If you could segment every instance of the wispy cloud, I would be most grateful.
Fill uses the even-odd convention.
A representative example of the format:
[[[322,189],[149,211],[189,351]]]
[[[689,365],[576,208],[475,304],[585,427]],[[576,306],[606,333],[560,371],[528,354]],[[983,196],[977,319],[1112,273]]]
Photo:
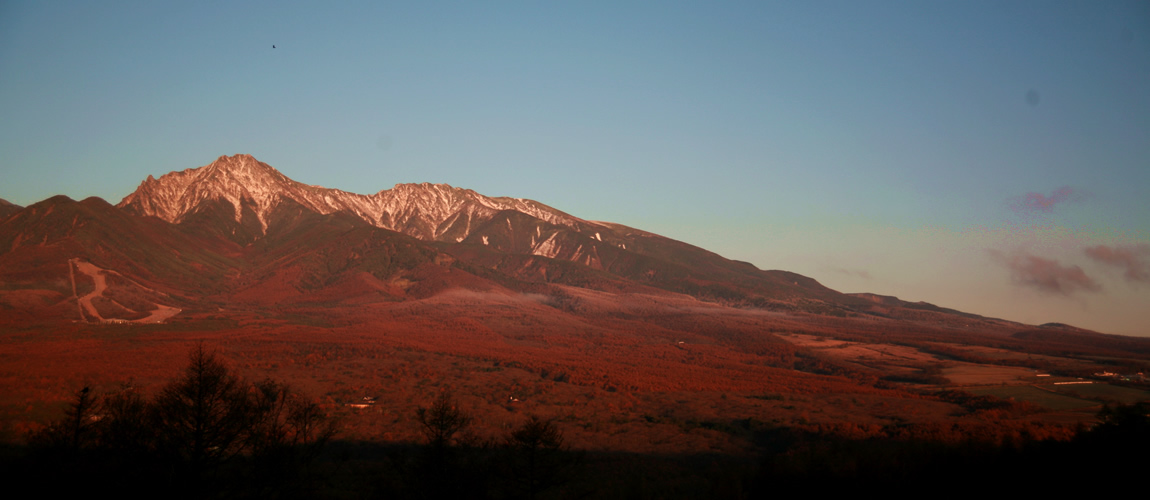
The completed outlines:
[[[1067,295],[1080,291],[1101,291],[1101,286],[1086,274],[1080,267],[1072,265],[1064,266],[1056,261],[1021,252],[1010,255],[1006,255],[996,250],[987,250],[992,258],[1009,269],[1018,284],[1034,288],[1046,292]]]
[[[1139,244],[1135,245],[1123,245],[1112,247],[1101,245],[1085,249],[1086,255],[1098,262],[1123,269],[1125,277],[1131,281],[1143,283],[1150,283],[1150,244]]]
[[[854,269],[850,269],[838,267],[830,267],[829,270],[840,274],[856,277],[869,280],[873,278],[870,273],[864,270]]]
[[[1036,212],[1049,213],[1053,211],[1055,206],[1068,201],[1075,200],[1081,197],[1081,193],[1068,186],[1064,186],[1055,190],[1048,196],[1042,193],[1036,192],[1031,192],[1020,198],[1012,200],[1010,203],[1011,207],[1017,212],[1024,213],[1032,213]]]

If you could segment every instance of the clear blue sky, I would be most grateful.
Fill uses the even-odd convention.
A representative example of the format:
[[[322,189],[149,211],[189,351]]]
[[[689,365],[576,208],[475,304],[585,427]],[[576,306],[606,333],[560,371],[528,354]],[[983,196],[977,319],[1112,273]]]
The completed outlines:
[[[677,238],[765,268],[798,271],[843,292],[872,291],[1030,323],[1059,321],[1112,333],[1150,335],[1150,2],[1146,2],[883,2],[473,2],[390,5],[374,2],[324,4],[283,2],[2,2],[0,14],[0,197],[25,206],[55,194],[119,201],[148,176],[207,164],[222,154],[250,153],[299,181],[368,194],[404,182],[444,182],[490,195],[532,198],[585,218],[618,222]]]

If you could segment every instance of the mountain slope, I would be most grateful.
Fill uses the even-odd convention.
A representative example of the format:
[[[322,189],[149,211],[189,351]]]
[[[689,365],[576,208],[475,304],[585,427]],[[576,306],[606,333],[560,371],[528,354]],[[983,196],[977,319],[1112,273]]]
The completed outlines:
[[[378,228],[400,232],[427,242],[484,246],[497,252],[463,252],[445,246],[443,250],[464,259],[477,258],[473,264],[529,281],[551,281],[565,275],[567,283],[593,287],[606,276],[564,266],[549,273],[547,268],[558,265],[551,260],[570,262],[641,284],[711,300],[751,306],[822,311],[866,303],[862,300],[835,292],[806,277],[783,271],[762,271],[749,264],[732,261],[698,247],[622,225],[583,220],[533,200],[487,197],[471,191],[442,184],[401,184],[369,196],[299,183],[249,155],[224,156],[206,166],[149,178],[117,206],[130,213],[158,217],[204,236],[222,237],[241,244],[268,246],[263,240],[280,241],[279,234],[305,213],[345,216]],[[508,260],[506,253],[519,256]],[[545,259],[524,258],[529,255]]]
[[[11,203],[4,199],[0,199],[0,220],[4,219],[8,216],[16,212],[20,211],[23,207]]]
[[[806,276],[784,271],[759,269],[748,263],[730,260],[702,248],[620,224],[584,220],[531,200],[489,197],[443,184],[401,184],[368,196],[299,183],[246,154],[220,158],[206,166],[148,178],[115,208],[96,197],[78,202],[59,196],[15,211],[0,221],[0,276],[8,288],[44,290],[57,299],[76,294],[67,288],[69,262],[78,259],[175,298],[171,305],[204,312],[237,303],[274,309],[284,304],[358,304],[426,297],[452,288],[505,293],[551,294],[556,284],[610,293],[679,294],[729,306],[844,316],[864,316],[963,325],[981,317],[946,309],[863,294],[841,294]]]
[[[56,196],[27,207],[0,222],[0,275],[6,284],[21,283],[33,284],[44,281],[58,281],[65,275],[68,259],[79,259],[96,263],[102,268],[115,270],[172,293],[187,292],[195,296],[221,288],[220,277],[230,271],[243,266],[242,262],[229,256],[239,251],[239,247],[227,241],[198,238],[188,235],[178,227],[153,219],[136,217],[115,208],[100,198],[91,197],[78,202],[64,196]]]
[[[172,223],[180,223],[202,210],[212,202],[223,202],[232,208],[235,222],[258,229],[258,236],[268,233],[270,213],[278,206],[289,201],[320,214],[340,212],[355,216],[374,226],[401,232],[426,240],[459,242],[467,237],[471,227],[489,219],[502,210],[513,210],[553,223],[575,228],[590,226],[587,222],[531,200],[486,197],[470,190],[456,188],[443,184],[401,184],[370,196],[303,184],[290,179],[272,167],[250,156],[251,155],[222,156],[207,166],[166,174],[157,179],[150,176],[131,194],[124,198],[117,206],[134,214],[155,216]]]

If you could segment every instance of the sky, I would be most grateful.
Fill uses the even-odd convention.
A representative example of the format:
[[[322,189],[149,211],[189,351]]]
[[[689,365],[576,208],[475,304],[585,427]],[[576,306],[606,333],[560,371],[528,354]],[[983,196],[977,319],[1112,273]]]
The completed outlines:
[[[445,183],[486,194],[534,199],[582,218],[615,222],[666,235],[766,269],[797,271],[839,291],[878,293],[1031,324],[1060,322],[1108,333],[1150,336],[1150,3],[1144,1],[544,2],[30,2],[0,1],[0,198],[25,206],[57,194],[118,202],[148,176],[206,165],[221,155],[249,153],[299,182],[368,194],[407,182]]]

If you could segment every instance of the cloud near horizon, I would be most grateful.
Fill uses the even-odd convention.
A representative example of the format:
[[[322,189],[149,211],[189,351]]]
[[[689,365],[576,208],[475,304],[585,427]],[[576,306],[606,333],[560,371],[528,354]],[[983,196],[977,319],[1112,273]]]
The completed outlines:
[[[1064,266],[1056,261],[1021,252],[1008,256],[996,250],[988,249],[989,255],[996,261],[1010,269],[1016,282],[1022,285],[1034,288],[1044,292],[1055,293],[1068,296],[1078,291],[1089,291],[1096,292],[1101,290],[1101,286],[1091,278],[1078,266]]]
[[[1081,194],[1069,186],[1064,186],[1055,190],[1048,196],[1038,192],[1029,192],[1023,197],[1011,203],[1012,207],[1016,212],[1025,213],[1039,212],[1048,213],[1052,212],[1055,206],[1062,203],[1073,199],[1077,199]]]
[[[1123,245],[1112,247],[1101,245],[1085,249],[1086,255],[1096,261],[1112,267],[1117,267],[1123,269],[1126,280],[1142,283],[1150,283],[1150,244],[1139,244],[1135,245]]]
[[[838,267],[830,267],[829,270],[840,274],[856,277],[869,280],[872,279],[872,275],[868,271],[857,269],[850,269]]]

